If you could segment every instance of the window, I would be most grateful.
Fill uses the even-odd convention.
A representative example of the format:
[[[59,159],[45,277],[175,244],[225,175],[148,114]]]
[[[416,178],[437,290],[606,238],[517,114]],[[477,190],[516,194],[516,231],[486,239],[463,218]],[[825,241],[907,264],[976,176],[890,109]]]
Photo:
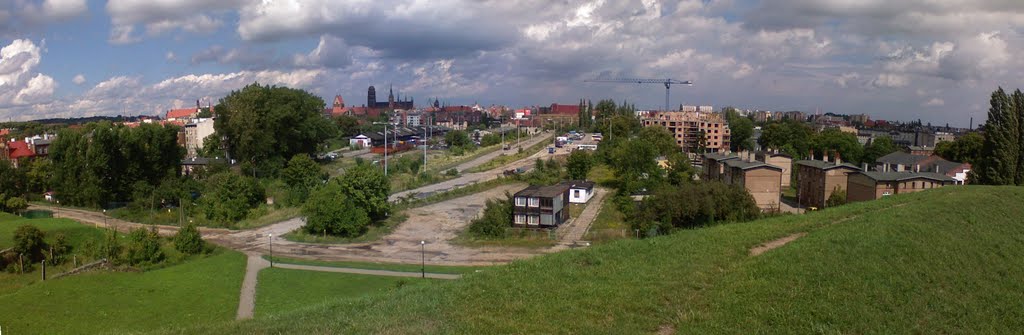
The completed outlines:
[[[580,190],[573,190],[573,197],[578,198],[582,195],[580,195]]]
[[[526,206],[526,198],[524,197],[515,197],[515,206],[519,206],[521,207]]]
[[[540,220],[539,216],[534,215],[530,215],[529,217],[528,215],[528,225],[539,225]]]
[[[532,197],[528,199],[528,207],[539,207],[539,202],[540,204],[539,198],[533,197]]]
[[[547,208],[551,208],[553,205],[553,199],[549,198],[542,198],[540,202],[541,203],[541,207]]]
[[[515,215],[514,223],[517,224],[526,224],[526,215],[518,214]]]

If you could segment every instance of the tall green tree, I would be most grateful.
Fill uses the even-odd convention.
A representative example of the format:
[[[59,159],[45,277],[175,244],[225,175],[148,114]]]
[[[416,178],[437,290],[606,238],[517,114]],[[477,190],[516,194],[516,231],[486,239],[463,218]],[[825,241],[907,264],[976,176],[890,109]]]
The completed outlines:
[[[363,209],[369,216],[372,220],[379,220],[385,218],[390,208],[390,203],[387,201],[390,194],[390,182],[380,169],[370,165],[364,164],[355,166],[347,171],[337,180],[343,192],[356,207]]]
[[[752,150],[754,147],[752,139],[754,127],[753,121],[746,117],[741,116],[735,108],[729,107],[725,109],[725,117],[731,133],[730,149],[733,151]]]
[[[292,157],[283,171],[281,178],[288,187],[288,203],[294,205],[300,204],[306,200],[310,192],[319,187],[328,176],[315,161],[305,154],[299,154]]]
[[[1016,138],[1017,149],[1016,153],[1018,157],[1014,182],[1017,186],[1024,185],[1024,93],[1021,92],[1020,89],[1016,89],[1011,97],[1013,109],[1011,112],[1013,114],[1013,118],[1017,121],[1017,140]]]
[[[257,165],[259,170],[266,174],[275,175],[285,164],[286,159],[298,154],[315,155],[320,143],[334,135],[336,127],[321,114],[325,105],[322,99],[303,90],[253,83],[222,98],[215,109],[218,114],[215,124],[216,132],[226,137],[226,148],[232,159]]]
[[[594,164],[594,160],[592,156],[588,151],[582,150],[576,150],[571,153],[567,159],[566,167],[569,180],[586,180],[588,174]]]
[[[765,149],[777,149],[795,158],[808,156],[807,155],[812,145],[811,141],[815,131],[801,122],[793,120],[788,120],[783,122],[771,123],[764,127],[758,143]]]
[[[855,134],[843,132],[838,129],[830,128],[812,136],[812,147],[816,152],[824,154],[826,151],[830,155],[829,160],[831,160],[837,152],[844,162],[860,162],[863,150]]]
[[[879,158],[898,150],[891,138],[887,136],[882,136],[871,139],[870,143],[866,144],[863,151],[864,152],[861,161],[863,163],[867,163],[872,164]]]
[[[233,226],[235,222],[246,217],[250,209],[257,207],[265,198],[265,190],[258,183],[256,179],[227,171],[210,176],[205,182],[205,189],[201,198],[199,206],[207,219],[229,227]]]
[[[974,171],[978,181],[983,184],[998,185],[1016,185],[1018,163],[1020,162],[1021,149],[1020,144],[1020,122],[1013,99],[1000,87],[991,95],[988,119],[985,125],[985,139],[982,151],[982,158],[978,168]]]
[[[945,159],[956,162],[964,162],[976,165],[980,161],[984,145],[984,137],[978,133],[972,132],[959,137],[953,141],[947,141],[936,144],[935,149],[935,154]]]
[[[355,237],[364,233],[371,221],[365,210],[349,197],[343,185],[334,179],[322,188],[318,189],[311,194],[308,201],[302,207],[303,214],[306,218],[306,224],[302,227],[307,233],[316,235],[325,234],[347,237]]]

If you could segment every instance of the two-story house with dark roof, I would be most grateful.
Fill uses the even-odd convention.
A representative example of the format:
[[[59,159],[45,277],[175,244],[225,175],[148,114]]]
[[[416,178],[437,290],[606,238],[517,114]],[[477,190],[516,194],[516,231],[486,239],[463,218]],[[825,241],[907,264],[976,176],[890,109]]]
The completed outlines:
[[[514,194],[513,199],[513,226],[527,228],[554,228],[569,220],[569,184],[564,184],[549,186],[531,186]]]

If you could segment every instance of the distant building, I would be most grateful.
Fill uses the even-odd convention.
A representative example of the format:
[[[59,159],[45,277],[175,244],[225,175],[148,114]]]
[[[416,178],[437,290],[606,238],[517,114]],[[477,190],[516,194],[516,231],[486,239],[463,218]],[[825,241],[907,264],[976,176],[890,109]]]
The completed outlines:
[[[215,133],[214,125],[216,121],[212,118],[200,118],[191,120],[193,121],[184,125],[186,157],[197,157],[199,152],[202,150],[204,144],[204,140]]]
[[[850,115],[849,117],[849,121],[854,124],[859,125],[863,125],[867,123],[870,119],[870,117],[866,114],[856,114],[854,115]]]
[[[760,209],[766,212],[774,212],[780,209],[781,184],[782,168],[762,162],[736,159],[732,159],[723,161],[724,169],[723,181],[728,184],[742,186],[754,199]]]
[[[676,140],[677,144],[686,152],[700,154],[707,152],[724,152],[729,151],[731,136],[730,130],[722,115],[717,113],[693,112],[682,111],[684,112],[664,112],[652,113],[640,121],[644,127],[660,126],[666,128]],[[701,145],[705,146],[702,153]]]
[[[380,110],[393,109],[414,109],[414,100],[410,98],[403,100],[399,94],[397,99],[392,89],[394,88],[389,87],[388,101],[378,102],[376,99],[376,91],[374,86],[369,86],[367,93],[367,108]]]
[[[945,132],[923,132],[919,134],[918,145],[925,147],[934,147],[943,142],[951,142],[955,140],[955,136],[951,133]]]
[[[798,203],[803,206],[810,206],[823,208],[835,190],[846,191],[848,175],[862,170],[856,166],[838,161],[829,162],[827,152],[822,160],[800,160],[795,162],[797,177],[797,191]]]
[[[593,182],[585,181],[571,181],[567,183],[569,186],[569,195],[570,203],[580,203],[578,204],[587,203],[592,198],[595,192],[594,189],[595,184]]]
[[[513,226],[527,228],[554,228],[569,220],[569,185],[562,184],[550,186],[531,186],[514,194],[513,199]]]
[[[801,122],[806,122],[807,118],[807,117],[806,113],[798,111],[788,111],[790,112],[785,112],[785,119],[789,120],[793,120]]]
[[[792,157],[784,153],[780,153],[776,150],[771,152],[767,151],[756,152],[754,159],[761,162],[778,167],[782,169],[781,183],[781,187],[785,188],[789,187],[791,183]]]
[[[869,171],[851,173],[848,178],[847,201],[852,202],[873,200],[892,195],[916,192],[956,184],[956,180],[945,175],[931,172],[887,172]]]
[[[367,135],[360,134],[350,138],[349,146],[354,146],[360,149],[370,147],[372,144],[370,139]]]
[[[725,167],[724,162],[730,160],[735,160],[740,158],[735,154],[717,153],[707,153],[703,155],[703,161],[704,172],[702,177],[707,180],[716,180],[721,181],[725,173]]]
[[[40,136],[27,137],[22,140],[17,140],[3,141],[0,138],[0,159],[6,160],[15,168],[20,167],[21,161],[38,157],[44,157],[49,155],[49,147],[56,135],[46,134]]]

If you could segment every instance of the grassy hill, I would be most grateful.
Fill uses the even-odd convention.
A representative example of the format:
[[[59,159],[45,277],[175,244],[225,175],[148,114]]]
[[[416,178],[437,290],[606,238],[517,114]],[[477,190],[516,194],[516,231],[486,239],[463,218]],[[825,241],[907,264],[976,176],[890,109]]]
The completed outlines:
[[[245,322],[218,323],[175,331],[182,333],[587,333],[743,333],[766,332],[805,333],[892,333],[1013,332],[1024,327],[1024,220],[1024,188],[971,186],[963,188],[946,188],[821,211],[802,216],[785,216],[752,222],[685,231],[669,236],[638,241],[624,241],[532,259],[468,275],[461,280],[430,285],[408,285],[387,293],[337,301]],[[750,256],[751,247],[796,233],[807,233],[802,238],[758,256]]]

